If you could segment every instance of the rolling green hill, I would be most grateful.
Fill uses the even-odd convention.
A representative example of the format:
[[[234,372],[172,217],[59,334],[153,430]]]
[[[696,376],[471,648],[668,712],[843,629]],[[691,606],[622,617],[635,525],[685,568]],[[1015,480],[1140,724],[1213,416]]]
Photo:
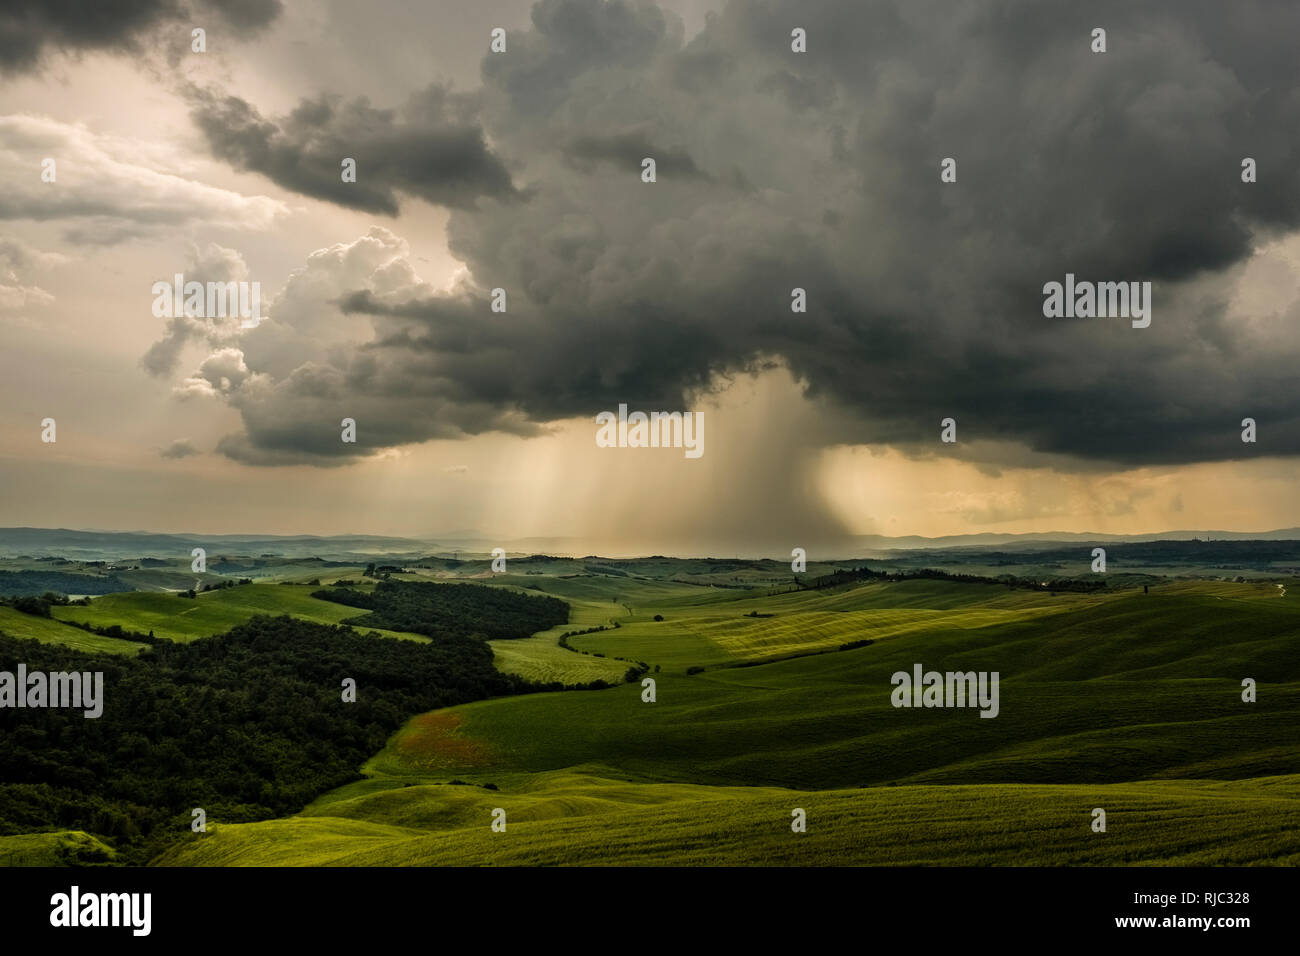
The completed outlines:
[[[541,633],[530,642],[492,642],[502,668],[530,679],[573,683],[599,678],[619,680],[627,667],[611,659],[657,663],[664,671],[682,673],[689,667],[746,663],[837,650],[842,644],[866,639],[880,640],[933,627],[980,628],[1006,622],[1036,618],[1112,599],[1116,595],[1047,594],[995,586],[921,580],[769,594],[768,588],[726,589],[682,583],[595,575],[528,578],[502,575],[494,584],[517,587],[524,585],[571,602],[570,623]],[[569,638],[570,647],[588,655],[577,659],[555,646],[560,635],[603,625],[611,629]]]
[[[148,633],[151,629],[157,637],[182,642],[222,633],[260,614],[287,614],[317,623],[336,624],[359,613],[356,609],[311,597],[312,586],[256,583],[199,593],[193,600],[173,593],[129,592],[107,595],[93,600],[90,606],[73,605],[52,609],[57,620],[87,623],[101,627],[118,624],[127,629]],[[366,632],[373,630],[386,636],[422,641],[429,640],[424,636],[373,628],[361,628]]]
[[[557,863],[998,864],[1296,864],[1300,849],[1300,588],[1289,597],[1274,582],[1162,581],[1151,589],[1058,593],[952,580],[872,581],[793,591],[779,572],[726,562],[517,560],[499,576],[473,565],[463,578],[440,566],[395,576],[403,580],[466,580],[569,602],[569,621],[528,637],[489,641],[497,670],[548,683],[610,682],[612,688],[495,698],[419,715],[402,726],[360,769],[366,778],[320,796],[294,816],[246,824],[211,816],[209,834],[182,832],[157,862],[176,865],[413,865]],[[88,633],[61,622],[121,627],[183,642],[223,633],[263,613],[334,625],[366,611],[313,597],[314,585],[255,583],[183,598],[171,593],[120,593],[53,610],[54,621],[0,607],[0,632],[85,650],[135,654],[142,645]],[[918,663],[926,670],[999,672],[999,715],[983,720],[976,709],[893,708],[891,676]],[[59,830],[0,838],[0,865],[113,861],[114,843],[101,835]],[[644,703],[640,683],[621,683],[631,662],[650,664],[657,700]],[[795,806],[808,812],[808,833],[792,834],[788,821]],[[507,833],[493,833],[488,823],[497,806],[508,812]],[[1090,830],[1092,808],[1108,811],[1107,833]],[[1258,682],[1258,702],[1241,701],[1243,678]],[[380,630],[384,636],[429,641],[419,634]]]
[[[80,650],[124,654],[134,654],[145,648],[144,644],[91,633],[62,623],[57,619],[49,619],[23,613],[6,606],[0,606],[0,632],[17,638],[34,639],[47,643],[60,644]]]
[[[628,667],[626,663],[565,649],[557,643],[564,632],[611,625],[627,612],[623,606],[608,600],[598,591],[568,587],[565,579],[547,578],[542,586],[545,592],[565,599],[570,605],[569,622],[538,633],[525,639],[491,641],[498,669],[541,683],[556,681],[566,684],[588,683],[599,678],[612,683],[621,680]],[[584,597],[577,597],[575,592],[583,593]]]
[[[571,637],[569,644],[579,651],[659,664],[666,671],[682,671],[692,666],[753,662],[838,649],[841,644],[866,639],[878,640],[934,626],[977,628],[1005,622],[1035,618],[1112,599],[1116,595],[1050,594],[985,585],[919,580],[770,594],[768,588],[721,588],[670,581],[590,576],[502,579],[501,584],[531,583],[534,589],[568,599],[573,609],[569,625],[546,633],[553,635],[619,622],[619,629]],[[525,667],[511,657],[505,666]]]
[[[1188,584],[1157,595],[1130,594],[1042,619],[1018,620],[977,629],[939,625],[845,652],[795,658],[758,667],[725,668],[692,675],[659,674],[656,704],[642,703],[640,686],[625,686],[596,694],[551,694],[473,704],[459,711],[460,735],[481,742],[489,762],[446,767],[451,773],[501,768],[538,772],[601,763],[643,780],[830,788],[889,782],[1115,782],[1153,777],[1236,777],[1300,772],[1300,751],[1288,744],[1300,735],[1300,605],[1252,593],[1231,600]],[[896,709],[890,704],[891,675],[918,662],[927,669],[1000,672],[1000,715],[994,720],[980,719],[973,709]],[[1241,679],[1258,680],[1261,698],[1254,705],[1241,702]],[[600,634],[616,646],[623,629]]]
[[[362,768],[369,779],[323,796],[294,818],[251,824],[221,824],[170,849],[160,863],[390,865],[548,863],[1234,864],[1300,862],[1300,604],[1266,584],[1177,583],[1153,590],[1059,595],[939,581],[905,581],[775,595],[657,583],[654,601],[637,594],[636,583],[574,580],[585,586],[582,623],[619,620],[620,628],[569,639],[572,644],[662,665],[655,703],[645,703],[640,685],[482,701],[416,717]],[[999,672],[1000,715],[982,720],[977,710],[893,708],[890,676],[919,662],[927,669]],[[867,638],[871,646],[762,662],[763,658]],[[794,806],[808,810],[809,833],[793,834],[788,824]],[[1105,835],[1089,829],[1094,806],[1109,813]],[[495,806],[508,812],[507,833],[490,831]],[[1258,702],[1241,701],[1242,679],[1258,681]],[[811,642],[800,625],[821,629]],[[620,604],[629,614],[604,616]]]
[[[82,866],[107,864],[116,860],[116,853],[110,845],[83,831],[57,830],[53,832],[0,836],[0,866]]]
[[[1300,777],[1268,778],[1241,784],[1157,782],[1100,786],[976,786],[879,788],[815,792],[621,783],[571,774],[544,777],[522,792],[498,793],[462,786],[412,787],[328,808],[333,815],[308,814],[267,823],[218,825],[205,834],[186,837],[156,861],[159,865],[349,866],[518,865],[1222,865],[1300,863]],[[1094,807],[1107,809],[1107,832],[1095,834],[1090,826]],[[494,833],[490,825],[495,806],[506,810],[506,831]],[[792,810],[806,810],[807,832],[791,832]]]

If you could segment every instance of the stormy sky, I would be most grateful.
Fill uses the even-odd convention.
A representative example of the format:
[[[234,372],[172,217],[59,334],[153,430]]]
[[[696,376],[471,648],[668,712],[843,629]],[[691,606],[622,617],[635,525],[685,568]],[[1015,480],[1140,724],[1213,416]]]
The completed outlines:
[[[58,5],[19,0],[0,14],[0,332],[6,344],[0,395],[0,524],[218,532],[440,534],[469,528],[507,540],[548,535],[619,551],[759,552],[834,545],[852,535],[1043,531],[1262,530],[1300,525],[1295,463],[1300,450],[1300,139],[1295,3],[840,0],[568,0],[406,3],[145,0]],[[594,416],[618,408],[704,411],[705,455],[692,461],[675,449],[596,448]],[[1151,320],[1044,317],[1043,286],[1070,273],[1083,282],[1151,282]],[[199,281],[260,283],[263,319],[152,314],[152,284],[178,273]],[[40,421],[56,418],[58,441],[42,444]],[[341,419],[356,420],[356,443],[340,441]],[[944,418],[956,419],[956,443],[939,441]],[[1242,443],[1245,417],[1257,421],[1257,442]],[[493,28],[505,30],[505,52],[489,51]],[[806,290],[806,312],[791,311],[793,289]],[[192,51],[193,28],[206,31],[206,52]],[[644,158],[656,160],[656,182],[642,181]]]

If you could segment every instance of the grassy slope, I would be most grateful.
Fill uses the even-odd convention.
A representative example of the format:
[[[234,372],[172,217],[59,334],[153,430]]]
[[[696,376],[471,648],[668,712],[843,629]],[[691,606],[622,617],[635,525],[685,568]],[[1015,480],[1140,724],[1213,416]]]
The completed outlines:
[[[629,665],[625,663],[578,653],[560,647],[557,642],[564,632],[610,624],[626,613],[625,609],[594,589],[573,587],[567,579],[547,578],[542,586],[545,592],[570,602],[570,618],[568,623],[536,634],[528,638],[491,641],[497,669],[543,683],[558,681],[565,684],[588,683],[599,678],[611,683],[621,680]],[[506,580],[507,584],[537,584],[537,579],[519,577]],[[515,585],[512,589],[528,594],[538,593]]]
[[[992,862],[1017,865],[1205,865],[1300,862],[1300,776],[1269,778],[1240,784],[1155,782],[1101,786],[1000,786],[910,787],[804,792],[652,784],[635,786],[561,773],[519,793],[495,793],[470,786],[415,787],[384,793],[387,805],[368,807],[374,816],[398,822],[310,814],[261,824],[219,825],[170,849],[158,862],[163,865],[430,865],[590,864],[671,865],[978,865]],[[495,834],[489,827],[494,806],[507,810],[507,831]],[[793,808],[807,811],[807,833],[795,834],[789,828]],[[1107,809],[1107,833],[1092,832],[1092,808]]]
[[[258,614],[286,614],[321,623],[332,624],[364,614],[363,610],[310,597],[315,588],[309,586],[256,583],[202,593],[192,600],[174,594],[149,592],[130,592],[107,595],[94,599],[90,606],[56,607],[52,612],[57,619],[90,623],[96,626],[120,624],[125,628],[143,632],[154,631],[155,636],[183,642],[224,632]],[[421,641],[429,639],[420,635],[374,629],[383,635]]]
[[[939,609],[951,613],[866,648],[694,675],[660,674],[656,704],[642,703],[638,686],[487,701],[415,718],[365,768],[371,779],[325,796],[298,817],[259,824],[222,826],[171,851],[162,863],[453,863],[586,862],[1191,863],[1300,862],[1300,793],[1300,606],[1266,587],[1191,584],[1099,598],[1044,596],[935,581],[773,597],[761,607],[782,614],[875,609]],[[985,721],[972,710],[898,710],[889,705],[890,675],[915,663],[938,670],[999,670],[1002,715]],[[704,589],[694,598],[677,590],[660,598],[665,615],[753,603],[753,595]],[[790,834],[788,816],[795,805],[809,809],[809,834]],[[630,648],[626,626],[596,636],[613,652]],[[495,805],[509,812],[509,834],[493,834],[486,824]],[[1095,805],[1109,811],[1109,833],[1093,834],[1088,826]],[[1259,703],[1240,702],[1242,677],[1260,681]],[[970,612],[1000,609],[1021,613],[993,621]],[[445,786],[453,777],[502,787]]]
[[[38,640],[47,643],[62,644],[82,651],[127,654],[136,654],[147,645],[140,643],[101,636],[61,623],[56,619],[47,619],[25,614],[8,607],[0,606],[0,631],[14,638]]]
[[[117,852],[97,838],[82,831],[57,830],[53,832],[0,836],[0,866],[34,866],[38,867],[76,865],[90,865],[109,862],[115,858]]]
[[[446,764],[447,773],[505,769],[539,772],[586,764],[608,764],[642,780],[827,788],[889,782],[1115,782],[1154,776],[1233,777],[1300,772],[1300,753],[1287,742],[1300,738],[1300,605],[1259,598],[1226,601],[1188,586],[1159,596],[1130,595],[1039,621],[1017,622],[974,630],[936,628],[851,651],[788,660],[754,668],[728,668],[692,676],[659,674],[656,704],[641,703],[639,686],[622,686],[606,692],[552,694],[482,702],[458,709],[458,736],[479,742],[481,755],[472,764]],[[917,663],[940,670],[989,670],[1001,673],[1001,713],[996,720],[980,719],[972,709],[895,709],[890,705],[891,674]],[[1259,703],[1242,704],[1239,683],[1244,676],[1260,681]]]
[[[619,630],[575,637],[570,642],[575,648],[659,663],[668,672],[683,672],[688,666],[752,662],[837,649],[842,644],[863,639],[880,640],[941,627],[967,629],[1032,619],[1098,603],[1111,598],[1066,593],[1055,597],[1026,591],[1009,591],[1001,587],[929,581],[911,581],[894,584],[874,584],[830,590],[791,592],[768,597],[743,591],[688,588],[674,600],[624,619]],[[652,621],[655,613],[661,613],[665,621]],[[748,617],[754,611],[771,617]]]
[[[571,577],[502,575],[483,582],[520,589],[528,586],[571,602],[570,623],[524,640],[492,641],[499,668],[538,681],[586,682],[598,678],[620,681],[629,664],[611,658],[659,664],[665,673],[681,673],[691,666],[712,666],[768,660],[838,649],[841,644],[862,639],[879,640],[936,627],[976,628],[1057,613],[1108,599],[1075,594],[1048,595],[997,587],[918,581],[768,595],[766,588],[752,591],[598,575]],[[571,637],[569,646],[588,655],[572,653],[556,646],[561,633],[617,623],[619,629]],[[754,610],[770,617],[748,617]],[[654,622],[656,613],[666,620]]]

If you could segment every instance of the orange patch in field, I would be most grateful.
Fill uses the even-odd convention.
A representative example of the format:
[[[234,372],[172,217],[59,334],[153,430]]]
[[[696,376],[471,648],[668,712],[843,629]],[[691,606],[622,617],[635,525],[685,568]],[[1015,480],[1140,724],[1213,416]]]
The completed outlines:
[[[456,712],[439,712],[421,715],[413,719],[397,741],[396,748],[401,761],[414,769],[431,770],[483,766],[489,764],[489,750],[482,742],[459,736],[458,731],[463,719]]]

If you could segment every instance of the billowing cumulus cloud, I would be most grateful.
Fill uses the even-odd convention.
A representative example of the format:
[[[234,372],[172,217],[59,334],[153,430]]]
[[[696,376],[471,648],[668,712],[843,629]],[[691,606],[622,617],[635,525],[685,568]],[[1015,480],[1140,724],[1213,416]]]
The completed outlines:
[[[678,20],[647,3],[541,0],[529,32],[511,32],[509,53],[484,57],[482,87],[472,99],[435,99],[429,122],[323,98],[273,122],[242,101],[214,98],[199,104],[198,121],[216,154],[295,190],[355,208],[392,213],[404,193],[453,206],[447,235],[468,275],[451,291],[420,282],[391,234],[376,233],[333,254],[294,322],[276,320],[246,336],[247,380],[218,389],[243,412],[246,429],[222,448],[245,461],[333,461],[408,442],[498,429],[526,435],[548,422],[617,406],[681,408],[724,378],[780,362],[834,418],[824,441],[891,444],[915,453],[963,454],[975,440],[1055,461],[1173,463],[1242,457],[1241,417],[1267,422],[1267,454],[1300,454],[1300,393],[1291,385],[1300,349],[1300,325],[1245,320],[1228,306],[1256,245],[1300,226],[1300,112],[1292,49],[1300,7],[1280,0],[1253,4],[1248,15],[1208,2],[1074,4],[980,0],[959,6],[922,0],[734,1],[687,44]],[[1126,319],[1045,319],[1042,286],[1070,272],[1090,281],[1152,281],[1152,325],[1134,330]],[[369,134],[377,145],[353,188],[338,182],[338,156],[364,152]],[[450,118],[488,152],[417,131],[446,129]],[[939,421],[957,418],[961,444],[938,446]],[[641,182],[640,152],[662,159],[657,183]],[[502,196],[513,181],[527,201],[469,203],[472,196]],[[358,419],[358,446],[339,443],[338,420]],[[472,169],[509,168],[510,180],[462,174],[467,155]],[[1091,29],[1107,26],[1108,53],[1091,52]],[[808,29],[808,53],[790,51],[790,30]],[[508,314],[488,310],[491,288],[508,294]],[[1259,182],[1241,182],[1242,157],[1258,161]],[[793,288],[807,290],[808,312],[791,313]],[[957,182],[939,181],[944,157],[957,160]],[[309,288],[298,276],[286,287],[286,304]]]
[[[142,366],[153,375],[162,376],[175,372],[186,344],[195,340],[219,349],[237,342],[242,319],[235,309],[227,309],[225,316],[200,316],[187,311],[183,314],[166,317],[163,336],[152,344],[141,360]],[[211,243],[202,249],[190,242],[187,267],[178,270],[187,284],[192,281],[204,284],[211,282],[249,282],[249,271],[239,251]],[[157,277],[156,281],[174,283],[174,274]]]
[[[401,445],[491,431],[525,435],[541,434],[544,429],[508,402],[505,391],[494,400],[468,394],[438,372],[441,355],[431,350],[423,362],[411,337],[424,329],[423,319],[360,315],[347,305],[359,296],[376,306],[432,299],[435,290],[414,273],[406,243],[388,230],[374,226],[365,237],[316,251],[274,297],[268,315],[256,328],[236,331],[236,344],[215,349],[175,390],[178,397],[224,399],[241,412],[246,431],[222,439],[217,450],[236,460],[265,465],[305,463],[336,465]],[[470,289],[446,300],[447,340],[467,339],[469,330],[489,309]],[[341,441],[341,421],[349,417],[357,423],[355,444]],[[168,353],[175,336],[171,331],[149,353]],[[214,337],[213,331],[205,327],[194,334]]]
[[[184,381],[176,390],[178,397],[185,398],[227,396],[236,394],[253,376],[245,363],[243,354],[238,348],[222,348],[207,357],[195,372]]]

